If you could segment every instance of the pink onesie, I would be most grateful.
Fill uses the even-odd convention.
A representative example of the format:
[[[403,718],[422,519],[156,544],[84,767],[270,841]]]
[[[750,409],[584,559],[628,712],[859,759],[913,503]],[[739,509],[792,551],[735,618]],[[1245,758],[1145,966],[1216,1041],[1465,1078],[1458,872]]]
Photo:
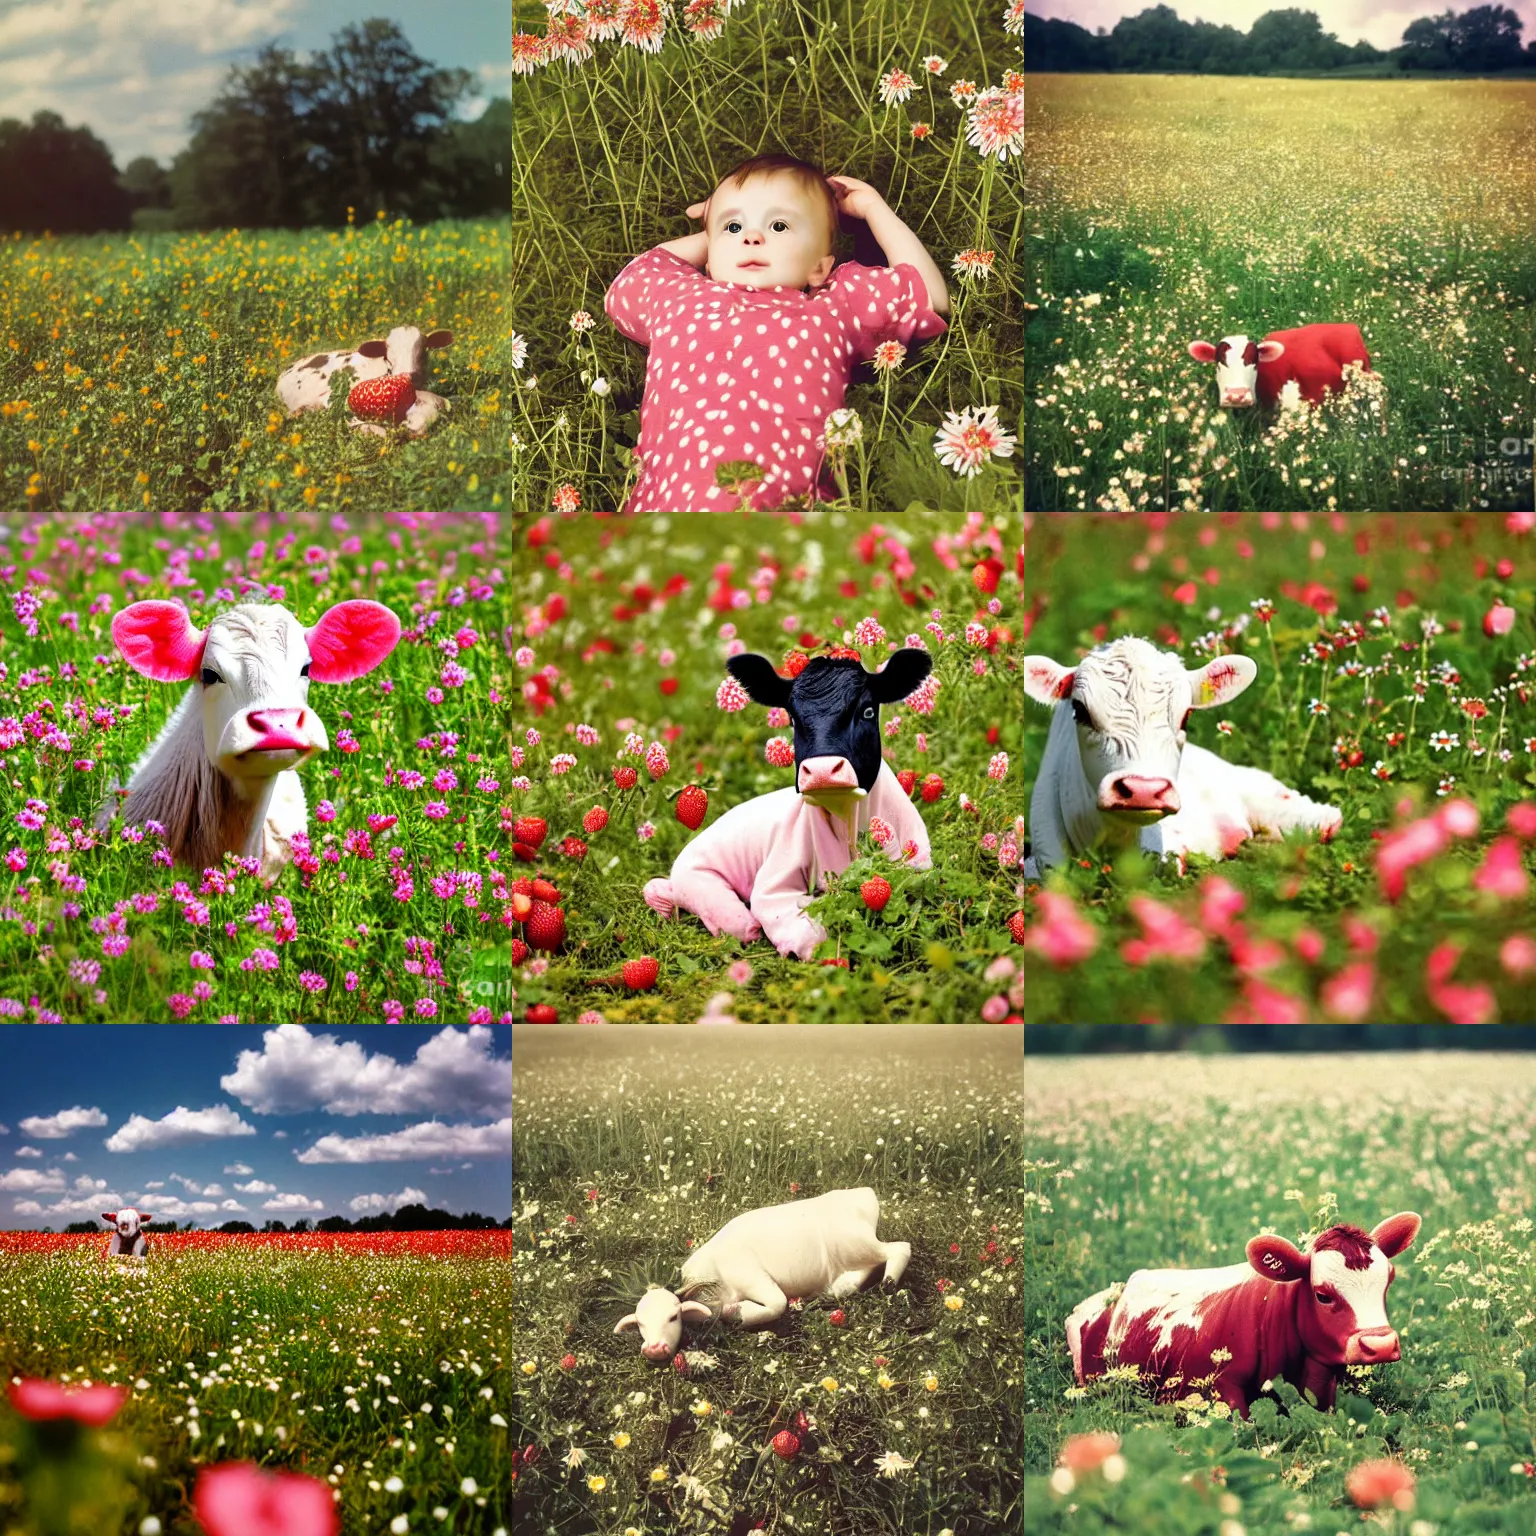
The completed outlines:
[[[716,281],[681,258],[657,248],[634,259],[619,274],[605,296],[605,310],[625,336],[650,349],[641,417],[639,482],[623,509],[628,512],[723,511],[737,506],[737,496],[715,486],[714,465],[725,460],[753,459],[767,471],[750,499],[754,508],[775,508],[786,498],[816,489],[819,499],[832,499],[828,487],[817,482],[824,451],[817,443],[829,414],[841,406],[854,365],[872,360],[879,342],[940,336],[946,323],[929,307],[926,284],[913,266],[869,267],[849,262],[835,268],[826,284],[810,293],[777,285],[767,289]]]

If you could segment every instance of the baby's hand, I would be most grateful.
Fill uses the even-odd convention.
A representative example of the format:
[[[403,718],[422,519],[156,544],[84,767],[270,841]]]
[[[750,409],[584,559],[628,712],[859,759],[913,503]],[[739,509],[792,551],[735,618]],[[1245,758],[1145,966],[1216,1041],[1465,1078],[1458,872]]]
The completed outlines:
[[[839,213],[867,220],[874,211],[885,206],[884,199],[874,187],[866,182],[846,176],[828,176],[827,180],[836,197]]]

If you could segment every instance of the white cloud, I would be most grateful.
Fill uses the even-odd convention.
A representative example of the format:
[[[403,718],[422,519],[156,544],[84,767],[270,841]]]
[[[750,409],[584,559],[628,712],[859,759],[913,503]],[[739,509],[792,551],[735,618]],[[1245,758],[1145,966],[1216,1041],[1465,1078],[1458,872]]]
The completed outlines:
[[[426,1205],[428,1198],[423,1191],[408,1186],[401,1191],[387,1195],[376,1193],[357,1196],[349,1202],[350,1210],[360,1213],[376,1213],[388,1210],[393,1211],[403,1205],[414,1204]]]
[[[107,1189],[108,1181],[104,1179],[93,1179],[86,1175],[80,1175],[73,1181],[73,1187],[76,1191],[91,1192]]]
[[[37,1201],[29,1199],[14,1201],[13,1210],[16,1214],[39,1214],[43,1213],[43,1208]]]
[[[103,1143],[109,1151],[123,1153],[220,1137],[257,1134],[255,1128],[242,1120],[236,1112],[221,1104],[202,1110],[190,1110],[180,1105],[159,1120],[151,1120],[136,1114]]]
[[[71,1163],[79,1161],[77,1155],[71,1151],[64,1154],[60,1161]]]
[[[332,1135],[322,1136],[311,1148],[296,1155],[300,1163],[360,1163],[423,1160],[445,1156],[510,1156],[511,1144],[511,1117],[486,1125],[447,1125],[435,1121],[421,1123],[393,1133],[353,1138]]]
[[[288,1139],[288,1132],[281,1130],[273,1131],[273,1139],[279,1140]]]
[[[205,1186],[201,1192],[207,1197],[223,1196],[225,1192],[222,1186],[217,1183],[212,1183]]]
[[[224,1165],[223,1172],[227,1175],[243,1176],[247,1177],[253,1174],[254,1170],[242,1162],[237,1162],[230,1165]]]
[[[39,1149],[29,1146],[23,1145],[17,1149],[14,1155],[18,1158],[24,1158],[41,1159],[44,1155]]]
[[[43,1192],[53,1192],[65,1190],[66,1182],[62,1173],[57,1170],[14,1169],[0,1176],[0,1190]]]
[[[359,1043],[309,1031],[301,1025],[283,1025],[264,1033],[262,1051],[241,1051],[234,1071],[220,1079],[221,1088],[258,1114],[292,1113],[319,1107],[338,1115],[440,1113],[471,1116],[496,1113],[511,1104],[511,1060],[496,1057],[492,1030],[478,1025],[463,1031],[448,1027],[426,1041],[408,1064],[382,1052],[370,1054]]]
[[[23,1134],[36,1139],[63,1139],[79,1129],[103,1127],[108,1124],[108,1117],[98,1108],[85,1108],[77,1106],[50,1116],[27,1117],[18,1122]],[[4,25],[0,21],[0,47],[4,40]]]
[[[276,1185],[258,1180],[253,1180],[247,1183],[237,1183],[234,1187],[242,1193],[253,1194],[272,1193],[276,1190]]]
[[[196,1194],[204,1193],[201,1185],[177,1173],[172,1173],[169,1177],[171,1182],[180,1183],[189,1193]]]
[[[263,1203],[262,1209],[275,1212],[289,1210],[300,1212],[312,1212],[326,1210],[325,1202],[310,1199],[300,1194],[292,1193],[281,1193]]]
[[[147,1191],[161,1190],[165,1188],[165,1181],[149,1181],[142,1187]]]
[[[10,1134],[10,1128],[0,1123],[0,1135],[6,1135]]]
[[[232,1198],[228,1198],[220,1202],[220,1209],[225,1211],[238,1212],[244,1212],[248,1210],[246,1206]]]

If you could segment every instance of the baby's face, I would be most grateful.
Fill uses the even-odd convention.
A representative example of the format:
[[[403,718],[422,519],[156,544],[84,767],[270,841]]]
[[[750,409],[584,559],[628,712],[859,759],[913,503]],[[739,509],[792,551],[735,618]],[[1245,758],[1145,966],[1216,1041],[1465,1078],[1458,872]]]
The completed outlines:
[[[713,193],[708,211],[708,272],[713,280],[764,289],[779,285],[795,289],[821,286],[836,260],[830,251],[826,215],[791,177],[767,175],[750,177],[744,185],[723,182]]]

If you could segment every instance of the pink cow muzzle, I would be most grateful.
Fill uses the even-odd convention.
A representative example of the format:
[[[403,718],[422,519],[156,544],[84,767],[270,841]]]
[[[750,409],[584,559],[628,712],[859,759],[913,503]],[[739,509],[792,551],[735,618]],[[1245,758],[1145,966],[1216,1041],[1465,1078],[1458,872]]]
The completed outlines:
[[[246,719],[251,729],[261,733],[260,739],[248,751],[267,751],[290,750],[305,752],[311,750],[313,743],[305,738],[303,733],[306,711],[301,708],[270,708],[250,712]]]
[[[830,755],[804,759],[799,766],[798,786],[802,794],[809,792],[832,789],[858,789],[858,776],[852,765],[845,757]]]
[[[1097,800],[1098,810],[1136,816],[1148,820],[1157,820],[1177,813],[1182,805],[1175,783],[1166,777],[1132,774],[1119,774],[1106,779],[1100,788]]]
[[[1377,1363],[1398,1361],[1400,1357],[1400,1347],[1397,1332],[1388,1328],[1352,1334],[1346,1345],[1345,1364],[1369,1365]]]

